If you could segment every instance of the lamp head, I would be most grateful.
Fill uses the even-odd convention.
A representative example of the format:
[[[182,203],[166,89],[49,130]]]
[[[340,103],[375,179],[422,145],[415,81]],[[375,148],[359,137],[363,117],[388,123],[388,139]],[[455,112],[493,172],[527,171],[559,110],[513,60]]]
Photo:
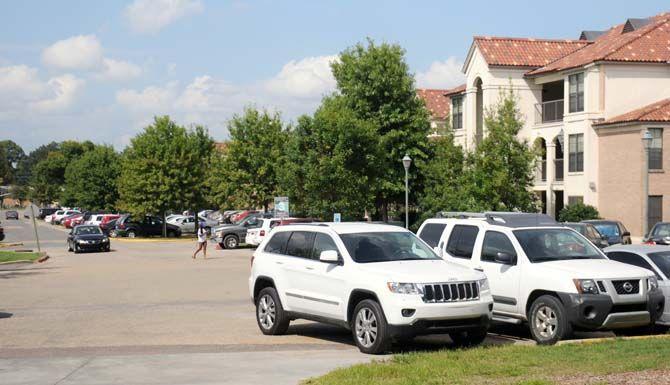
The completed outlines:
[[[405,155],[402,159],[403,165],[406,171],[408,171],[410,167],[412,160],[406,153]]]

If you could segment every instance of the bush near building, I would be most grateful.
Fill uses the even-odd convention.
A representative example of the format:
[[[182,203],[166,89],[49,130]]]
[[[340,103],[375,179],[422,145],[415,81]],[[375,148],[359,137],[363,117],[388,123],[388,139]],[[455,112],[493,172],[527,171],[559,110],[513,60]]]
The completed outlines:
[[[581,203],[576,203],[574,204],[565,206],[559,213],[559,221],[564,222],[578,222],[583,220],[598,219],[600,218],[599,212],[594,206],[588,205]]]

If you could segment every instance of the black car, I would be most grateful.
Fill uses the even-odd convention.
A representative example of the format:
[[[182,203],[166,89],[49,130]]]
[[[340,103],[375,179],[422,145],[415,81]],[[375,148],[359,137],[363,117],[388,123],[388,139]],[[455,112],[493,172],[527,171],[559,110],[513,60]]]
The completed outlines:
[[[57,211],[61,209],[59,208],[40,208],[38,217],[43,220],[48,216],[53,214]]]
[[[606,237],[601,234],[593,224],[587,223],[566,222],[564,225],[571,228],[575,230],[584,236],[588,239],[595,245],[601,249],[609,246],[609,243]]]
[[[19,214],[18,212],[13,210],[10,210],[5,212],[5,217],[7,220],[11,219],[18,220],[19,218]]]
[[[74,251],[75,254],[83,251],[110,251],[110,243],[109,239],[101,230],[98,226],[92,225],[78,225],[73,228],[69,234],[67,242],[68,246],[68,251]]]
[[[580,223],[589,223],[596,227],[596,228],[603,236],[607,238],[609,245],[620,244],[632,244],[630,233],[620,221],[614,220],[585,220]]]
[[[133,238],[137,236],[161,236],[163,233],[163,221],[161,218],[154,216],[147,216],[136,218],[128,214],[125,214],[119,218],[113,231],[113,235],[119,237],[126,237]],[[181,237],[181,229],[177,226],[168,223],[166,226],[166,233],[168,237]]]
[[[670,245],[670,222],[657,222],[653,227],[647,236],[643,240],[644,243],[652,244],[665,245]]]

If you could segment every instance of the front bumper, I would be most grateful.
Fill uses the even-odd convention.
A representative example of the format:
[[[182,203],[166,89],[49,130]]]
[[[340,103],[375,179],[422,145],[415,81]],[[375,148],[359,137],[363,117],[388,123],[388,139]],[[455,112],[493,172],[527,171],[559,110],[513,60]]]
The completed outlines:
[[[646,302],[630,303],[614,303],[609,295],[558,293],[560,298],[564,305],[569,321],[575,328],[587,330],[610,329],[628,328],[648,325],[655,322],[663,315],[665,299],[661,291],[657,290],[646,294]]]
[[[458,331],[479,330],[488,328],[492,318],[493,301],[490,294],[485,294],[479,300],[471,301],[436,303],[424,303],[419,296],[408,295],[396,298],[392,301],[386,301],[382,305],[392,336],[397,337],[427,334],[440,334]]]
[[[83,243],[77,242],[77,247],[81,250],[85,251],[86,250],[102,250],[108,248],[110,244],[109,242],[86,243]]]

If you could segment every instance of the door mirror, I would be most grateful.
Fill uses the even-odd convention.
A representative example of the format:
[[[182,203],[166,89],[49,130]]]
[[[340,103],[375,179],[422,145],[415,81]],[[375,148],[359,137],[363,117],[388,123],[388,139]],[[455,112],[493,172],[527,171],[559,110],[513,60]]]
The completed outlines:
[[[627,237],[625,236],[629,236],[631,235],[630,232],[626,231],[624,232],[623,232],[622,236]]]
[[[325,250],[321,252],[319,259],[321,262],[332,263],[339,263],[340,261],[338,253],[336,250]]]
[[[511,265],[515,265],[516,263],[516,255],[511,254],[506,252],[497,252],[495,257],[495,261],[504,264]]]

